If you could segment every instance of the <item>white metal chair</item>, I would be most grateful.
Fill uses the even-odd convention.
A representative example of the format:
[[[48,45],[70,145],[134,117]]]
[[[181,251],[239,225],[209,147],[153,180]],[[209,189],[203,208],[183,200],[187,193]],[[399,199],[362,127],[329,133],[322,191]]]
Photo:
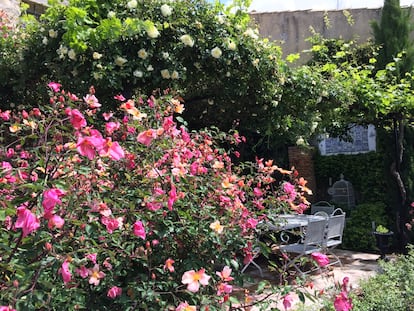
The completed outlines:
[[[343,266],[338,256],[334,254],[332,250],[339,245],[342,244],[343,233],[345,225],[345,218],[346,214],[338,207],[329,218],[328,221],[326,235],[326,239],[324,243],[324,248],[325,246],[326,253],[332,255],[335,259],[335,261],[329,263],[329,265],[333,265],[337,263],[341,266]]]
[[[323,244],[324,242],[327,223],[328,219],[322,219],[320,220],[310,220],[306,228],[302,241],[297,243],[284,245],[280,245],[280,251],[286,255],[290,253],[296,254],[296,256],[292,259],[287,262],[284,267],[287,269],[292,266],[302,275],[312,272],[315,269],[311,269],[307,271],[302,271],[299,266],[299,262],[302,258],[306,258],[309,255],[315,252],[321,252],[323,249]]]
[[[246,264],[244,266],[241,271],[241,273],[244,273],[249,266],[252,265],[257,268],[259,272],[261,277],[263,278],[263,271],[259,264],[257,264],[254,260],[258,258],[261,252],[261,250],[260,246],[258,246],[253,249],[252,259]]]
[[[311,213],[312,215],[318,212],[318,211],[322,211],[330,215],[334,212],[335,208],[335,206],[330,204],[330,203],[325,201],[321,201],[311,205]]]

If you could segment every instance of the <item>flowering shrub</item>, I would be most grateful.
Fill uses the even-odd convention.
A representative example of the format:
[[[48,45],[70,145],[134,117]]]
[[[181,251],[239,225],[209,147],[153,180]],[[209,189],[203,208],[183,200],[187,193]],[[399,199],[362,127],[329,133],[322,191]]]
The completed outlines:
[[[198,124],[216,125],[220,128],[231,128],[235,119],[243,120],[242,125],[255,132],[263,123],[272,105],[276,106],[280,93],[279,78],[281,74],[278,63],[281,58],[281,48],[266,39],[259,38],[258,31],[244,9],[231,10],[218,3],[214,4],[203,1],[174,1],[154,0],[150,1],[122,0],[88,1],[72,0],[65,4],[51,0],[50,5],[38,23],[30,23],[31,31],[27,32],[27,22],[19,26],[25,30],[27,39],[23,41],[15,57],[22,62],[8,68],[11,72],[17,71],[21,79],[13,79],[4,73],[0,78],[10,90],[6,97],[0,91],[0,99],[15,102],[23,96],[28,100],[28,93],[32,96],[42,92],[45,78],[55,80],[76,92],[83,92],[90,85],[95,85],[102,104],[111,105],[110,97],[118,91],[130,95],[138,91],[149,95],[155,88],[179,90],[187,102],[194,102],[186,108],[187,122],[192,115]]]
[[[234,165],[231,158],[237,156],[237,144],[244,139],[235,132],[226,134],[214,129],[190,133],[175,117],[185,108],[178,98],[167,92],[153,96],[127,99],[120,94],[114,97],[118,109],[104,112],[92,86],[82,99],[63,89],[59,83],[48,83],[50,99],[34,109],[17,111],[0,110],[1,167],[0,172],[0,249],[0,304],[21,310],[45,309],[130,310],[182,310],[219,308],[236,302],[231,296],[233,287],[240,280],[239,265],[252,259],[251,237],[258,223],[268,212],[303,211],[309,205],[302,195],[306,189],[304,181],[291,172],[279,168],[270,161],[259,159],[255,163]],[[222,146],[230,146],[228,152]]]

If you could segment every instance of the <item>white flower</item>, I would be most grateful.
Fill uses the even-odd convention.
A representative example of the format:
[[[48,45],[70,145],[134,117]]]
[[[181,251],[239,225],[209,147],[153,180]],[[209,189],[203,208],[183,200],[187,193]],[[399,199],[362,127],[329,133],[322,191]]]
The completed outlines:
[[[99,63],[96,65],[97,70],[98,69],[102,69],[103,67],[103,65]]]
[[[185,44],[184,45],[188,46],[193,47],[194,43],[194,41],[190,35],[186,34],[180,37],[181,42]]]
[[[113,11],[109,11],[107,15],[108,18],[114,18],[116,15],[117,14]]]
[[[49,32],[49,37],[54,38],[56,38],[58,34],[57,31],[53,30],[55,29],[50,29]]]
[[[233,51],[236,50],[236,44],[233,42],[235,41],[229,40],[228,39],[227,46],[228,49]]]
[[[257,58],[252,61],[253,66],[257,67],[259,63],[259,59]]]
[[[174,70],[171,75],[171,79],[178,79],[179,77],[179,73],[178,72]]]
[[[168,52],[164,52],[163,51],[162,56],[164,59],[168,59],[169,57],[169,53]]]
[[[131,0],[127,3],[127,7],[130,9],[135,9],[137,7],[137,3],[138,4],[136,0]]]
[[[47,37],[43,37],[42,42],[43,45],[47,45],[48,43],[48,38]]]
[[[143,72],[139,70],[135,70],[133,73],[134,76],[138,78],[142,78],[143,76]]]
[[[71,71],[71,73],[73,76],[77,76],[78,74],[78,73],[77,69],[73,69],[75,70]]]
[[[145,49],[144,50],[143,48],[139,50],[138,53],[138,57],[142,59],[146,59],[148,56],[148,54]]]
[[[156,25],[151,24],[146,27],[146,30],[148,37],[153,38],[157,38],[160,34],[158,30],[155,26]]]
[[[147,71],[153,71],[154,69],[152,65],[150,65],[147,67]]]
[[[168,69],[163,69],[162,71],[161,69],[161,74],[162,78],[166,79],[170,79],[171,77],[169,72]]]
[[[218,23],[220,24],[224,24],[225,22],[225,17],[222,15],[218,15],[220,16],[217,16]]]
[[[57,54],[58,54],[60,59],[64,59],[66,55],[68,52],[68,48],[62,45],[60,45],[59,49],[56,50]]]
[[[93,55],[92,56],[94,60],[99,60],[103,55],[97,52],[93,52]]]
[[[258,35],[257,34],[252,28],[248,28],[244,33],[244,35],[248,36],[254,39],[258,39]]]
[[[218,47],[216,47],[211,50],[211,54],[214,58],[218,58],[217,59],[221,57],[222,53],[221,49]]]
[[[115,60],[115,64],[118,66],[122,67],[127,61],[128,60],[120,56],[118,56]]]
[[[232,74],[228,71],[227,73],[226,71],[226,77],[230,77],[231,75]]]
[[[72,49],[71,48],[68,52],[68,57],[72,60],[76,60],[76,52]]]
[[[102,74],[97,72],[95,72],[94,71],[93,76],[95,80],[99,80],[102,79]]]
[[[169,5],[165,4],[163,4],[160,9],[163,16],[166,17],[171,15],[172,13],[172,9]]]

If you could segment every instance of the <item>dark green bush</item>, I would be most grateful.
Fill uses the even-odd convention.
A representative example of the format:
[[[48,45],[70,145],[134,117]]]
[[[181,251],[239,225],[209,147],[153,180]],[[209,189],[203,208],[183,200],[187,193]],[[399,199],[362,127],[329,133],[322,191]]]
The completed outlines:
[[[360,285],[360,292],[353,298],[354,310],[363,311],[405,311],[414,310],[414,288],[412,285],[414,282],[414,252],[412,247],[407,255],[398,257],[395,261],[385,262],[379,262],[382,269],[381,273],[365,281],[362,281]]]
[[[367,203],[358,205],[346,214],[348,215],[344,232],[342,248],[354,250],[371,251],[377,250],[374,236],[372,234],[372,221],[377,225],[382,225],[390,229],[389,221],[386,215],[386,205],[381,202],[376,202],[374,203]]]
[[[376,202],[381,201],[385,202],[386,198],[387,190],[386,180],[384,176],[387,169],[384,162],[383,154],[379,152],[369,152],[369,153],[350,155],[337,155],[327,156],[315,155],[315,172],[316,182],[318,186],[318,190],[317,194],[321,200],[329,199],[327,192],[330,178],[334,182],[339,179],[342,173],[346,180],[352,183],[356,195],[357,203]]]

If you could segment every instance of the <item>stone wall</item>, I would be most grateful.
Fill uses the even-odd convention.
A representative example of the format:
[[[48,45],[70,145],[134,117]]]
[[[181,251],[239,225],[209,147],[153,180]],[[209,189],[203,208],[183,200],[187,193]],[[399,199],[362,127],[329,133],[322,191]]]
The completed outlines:
[[[347,10],[354,21],[353,25],[349,24],[343,10],[327,11],[329,12],[319,11],[296,11],[261,13],[251,13],[251,17],[258,23],[260,34],[264,37],[266,37],[273,41],[280,42],[284,55],[300,52],[309,48],[310,44],[305,40],[312,35],[309,27],[312,27],[325,38],[340,38],[348,40],[354,39],[360,42],[364,42],[369,38],[373,38],[370,22],[374,20],[379,20],[381,13],[381,8],[375,9],[355,9]],[[329,28],[325,22],[325,15],[329,21]]]

